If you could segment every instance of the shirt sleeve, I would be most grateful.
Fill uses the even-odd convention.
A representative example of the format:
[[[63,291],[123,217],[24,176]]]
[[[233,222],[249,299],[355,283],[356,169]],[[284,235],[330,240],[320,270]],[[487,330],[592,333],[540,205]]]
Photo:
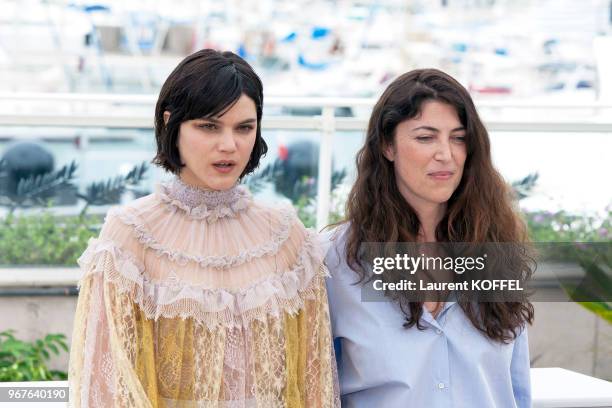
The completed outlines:
[[[530,376],[530,368],[529,349],[527,329],[526,326],[516,339],[514,345],[511,363],[511,377],[514,396],[517,407],[522,408],[530,408],[532,404]]]
[[[327,242],[325,263],[329,270],[330,275],[326,280],[326,284],[330,314],[330,322],[332,331],[333,345],[339,381],[340,393],[341,398],[347,391],[347,377],[344,372],[346,356],[342,346],[344,339],[343,329],[340,327],[343,320],[344,313],[351,311],[355,313],[354,308],[351,307],[351,299],[347,290],[354,288],[344,280],[349,273],[346,269],[346,265],[343,260],[345,255],[344,248],[344,240],[341,231],[334,230],[332,234],[328,234],[324,237]]]

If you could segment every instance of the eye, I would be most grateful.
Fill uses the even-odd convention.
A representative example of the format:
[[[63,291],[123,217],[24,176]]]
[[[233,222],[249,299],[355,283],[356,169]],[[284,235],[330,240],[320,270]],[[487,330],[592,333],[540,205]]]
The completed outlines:
[[[422,136],[418,136],[415,138],[419,141],[421,141],[425,142],[429,141],[433,139],[433,136],[428,135],[424,135]]]
[[[464,143],[466,139],[466,137],[464,136],[455,136],[454,135],[453,140],[459,143]]]
[[[217,130],[218,128],[219,127],[215,124],[211,123],[202,123],[204,124],[199,124],[198,127],[207,130]]]
[[[248,133],[254,129],[255,128],[251,125],[242,125],[238,127],[238,130],[243,133]]]

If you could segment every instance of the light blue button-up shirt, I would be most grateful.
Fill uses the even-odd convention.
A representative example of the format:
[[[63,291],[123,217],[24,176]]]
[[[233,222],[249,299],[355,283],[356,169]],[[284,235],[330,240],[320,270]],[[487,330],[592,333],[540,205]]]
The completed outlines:
[[[422,323],[426,328],[423,332],[415,327],[404,329],[405,317],[394,302],[361,302],[361,285],[354,285],[359,276],[345,264],[345,234],[337,234],[327,253],[326,262],[331,274],[327,284],[343,407],[373,408],[416,407],[430,408],[531,407],[527,331],[523,330],[513,343],[504,344],[490,340],[475,328],[456,302],[447,302],[435,318],[424,308]]]

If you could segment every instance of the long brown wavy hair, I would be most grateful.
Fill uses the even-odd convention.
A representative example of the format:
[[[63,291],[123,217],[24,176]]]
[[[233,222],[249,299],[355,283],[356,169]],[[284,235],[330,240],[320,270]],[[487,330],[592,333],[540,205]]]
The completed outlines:
[[[365,143],[356,156],[357,178],[349,194],[346,206],[346,218],[336,225],[348,223],[346,239],[346,262],[359,276],[358,284],[370,279],[359,255],[362,244],[370,242],[416,242],[420,226],[420,222],[415,211],[404,198],[397,187],[393,164],[383,156],[384,147],[392,145],[397,125],[401,122],[418,116],[424,102],[433,100],[446,103],[454,107],[466,132],[467,155],[462,180],[448,201],[445,215],[437,226],[435,233],[437,242],[468,242],[472,243],[501,242],[528,244],[526,228],[514,204],[511,190],[492,164],[488,132],[480,119],[470,95],[465,88],[450,76],[436,69],[419,69],[403,74],[391,83],[375,105],[369,122]],[[458,300],[460,306],[473,325],[491,339],[504,343],[514,340],[525,323],[532,323],[534,315],[533,307],[526,295],[517,302],[474,302]],[[425,329],[419,323],[422,313],[423,302],[410,301],[400,293],[394,296],[407,320],[403,327]],[[517,251],[520,272],[530,276],[530,264],[533,260],[527,253]]]

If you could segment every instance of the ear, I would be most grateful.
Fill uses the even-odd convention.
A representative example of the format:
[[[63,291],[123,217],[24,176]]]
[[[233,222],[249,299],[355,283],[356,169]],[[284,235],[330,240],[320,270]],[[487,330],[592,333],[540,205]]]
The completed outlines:
[[[388,161],[392,162],[394,161],[395,154],[395,150],[393,144],[388,144],[384,147],[383,148],[383,154]]]
[[[170,116],[171,113],[168,111],[164,111],[163,115],[164,125],[168,125],[167,124],[169,120]],[[175,142],[175,145],[178,149],[178,137]]]

